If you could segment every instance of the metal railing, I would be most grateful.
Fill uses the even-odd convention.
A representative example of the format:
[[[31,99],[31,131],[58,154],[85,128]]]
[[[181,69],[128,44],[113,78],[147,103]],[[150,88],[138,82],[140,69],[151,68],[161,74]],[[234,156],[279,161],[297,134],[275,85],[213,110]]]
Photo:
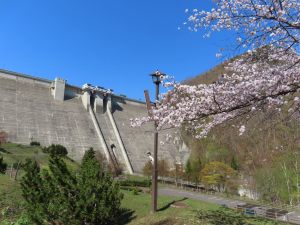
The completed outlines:
[[[210,189],[206,189],[204,185],[186,181],[185,180],[166,177],[159,177],[159,181],[168,184],[172,184],[172,186],[176,183],[176,187],[190,191],[199,192],[205,194],[217,196],[226,199],[238,200],[244,202],[244,204],[239,204],[234,206],[232,205],[227,205],[221,204],[224,206],[235,210],[249,216],[255,216],[262,217],[278,221],[291,223],[294,224],[300,224],[300,207],[287,205],[283,204],[279,204],[275,205],[270,203],[269,204],[265,203],[251,201],[247,201],[247,199],[240,198],[237,196],[234,198],[227,197],[217,193],[217,192]]]

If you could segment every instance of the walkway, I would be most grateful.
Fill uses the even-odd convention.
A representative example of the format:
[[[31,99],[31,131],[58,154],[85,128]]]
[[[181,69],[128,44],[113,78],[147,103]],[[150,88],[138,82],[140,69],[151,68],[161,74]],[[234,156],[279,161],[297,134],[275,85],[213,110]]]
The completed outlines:
[[[180,196],[192,199],[199,200],[210,203],[212,203],[220,205],[225,205],[230,208],[237,208],[238,205],[246,205],[247,203],[239,200],[235,200],[222,197],[205,194],[197,192],[193,192],[184,190],[175,189],[173,188],[163,187],[158,190],[159,195],[176,196]],[[295,211],[287,212],[283,213],[284,214],[277,213],[281,215],[277,217],[269,216],[277,220],[289,222],[295,224],[300,224],[300,213],[298,212],[293,212]],[[268,215],[268,212],[273,212],[272,216],[273,214],[274,216],[274,209],[266,206],[254,206],[251,208],[255,213],[259,215],[264,216]],[[264,213],[259,213],[257,212],[262,212]]]

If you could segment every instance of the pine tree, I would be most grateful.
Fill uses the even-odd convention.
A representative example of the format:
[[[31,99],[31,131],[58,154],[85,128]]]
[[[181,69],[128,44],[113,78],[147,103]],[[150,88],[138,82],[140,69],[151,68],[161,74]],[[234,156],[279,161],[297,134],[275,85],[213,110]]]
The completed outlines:
[[[190,181],[190,180],[192,173],[192,168],[191,163],[189,158],[188,160],[185,167],[185,174],[188,181]]]
[[[80,225],[84,224],[89,225],[98,225],[115,224],[120,213],[120,209],[122,196],[119,187],[108,173],[103,170],[101,164],[96,160],[94,149],[89,149],[84,155],[81,167],[79,173],[76,175],[68,169],[61,155],[50,154],[49,165],[49,169],[41,171],[37,163],[31,160],[27,160],[24,166],[25,174],[21,182],[24,199],[26,200],[26,206],[27,212],[33,223],[38,224],[61,224]]]
[[[45,191],[48,190],[47,196],[49,196],[48,206],[47,208],[48,214],[52,216],[47,221],[55,221],[61,222],[64,224],[80,224],[76,212],[78,211],[76,208],[76,203],[79,198],[77,188],[77,183],[75,175],[68,169],[65,163],[60,155],[56,156],[51,154],[49,161],[49,172],[44,170],[43,177],[43,182],[45,187],[46,185]]]
[[[80,208],[80,216],[82,221],[87,224],[103,225],[106,224],[114,224],[119,214],[122,196],[120,192],[119,186],[115,183],[110,175],[103,170],[101,165],[96,159],[94,150],[91,147],[85,154],[82,161],[81,169],[79,177],[79,183],[78,183],[80,199],[78,203],[78,208]]]
[[[51,155],[49,161],[49,170],[40,171],[40,169],[36,162],[37,161],[27,160],[24,166],[25,174],[21,182],[23,196],[26,202],[27,213],[33,222],[37,224],[70,224],[79,225],[80,221],[77,217],[76,203],[78,199],[78,192],[76,189],[76,179],[67,168],[65,163],[60,156]]]
[[[27,159],[23,167],[26,173],[25,174],[22,178],[21,184],[22,190],[22,194],[24,198],[26,203],[26,207],[28,215],[33,222],[37,224],[44,224],[45,207],[44,203],[47,201],[47,197],[44,193],[44,189],[42,179],[40,175],[40,169],[36,161],[31,160]]]

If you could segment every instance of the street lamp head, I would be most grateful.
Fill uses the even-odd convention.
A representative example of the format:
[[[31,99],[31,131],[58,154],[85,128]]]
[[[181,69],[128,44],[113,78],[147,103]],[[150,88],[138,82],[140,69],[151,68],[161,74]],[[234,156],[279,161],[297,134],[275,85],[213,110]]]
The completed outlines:
[[[161,80],[167,75],[157,70],[153,73],[149,75],[152,77],[153,83],[158,84],[159,84],[163,81]]]

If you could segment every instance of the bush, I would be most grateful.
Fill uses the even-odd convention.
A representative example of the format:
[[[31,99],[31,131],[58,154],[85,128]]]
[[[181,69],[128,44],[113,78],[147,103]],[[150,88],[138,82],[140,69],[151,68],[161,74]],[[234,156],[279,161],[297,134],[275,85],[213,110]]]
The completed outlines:
[[[151,180],[140,180],[142,181],[134,180],[120,180],[119,182],[120,186],[133,187],[150,187],[151,185]]]
[[[40,146],[40,142],[35,141],[31,141],[30,144],[30,146]]]
[[[132,192],[143,192],[143,190],[138,187],[124,186],[120,186],[120,189],[123,190],[124,190]]]
[[[7,164],[5,162],[4,164],[3,158],[1,155],[0,160],[0,173],[6,174],[5,173],[5,172],[7,168]]]
[[[58,144],[53,144],[49,146],[42,149],[43,152],[46,153],[47,153],[54,156],[61,156],[63,157],[67,155],[68,153],[67,149],[63,146]]]
[[[134,187],[132,191],[133,195],[138,195],[139,193],[139,189],[136,187]]]

